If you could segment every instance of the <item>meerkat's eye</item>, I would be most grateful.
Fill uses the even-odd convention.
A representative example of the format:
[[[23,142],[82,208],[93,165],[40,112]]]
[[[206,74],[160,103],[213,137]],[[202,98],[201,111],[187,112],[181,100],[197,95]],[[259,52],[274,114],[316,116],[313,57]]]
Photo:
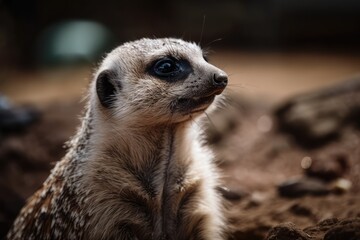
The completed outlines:
[[[152,75],[160,79],[165,80],[171,82],[179,80],[186,79],[188,75],[192,72],[192,68],[189,62],[189,61],[182,59],[179,60],[172,57],[165,57],[163,58],[158,60],[151,64],[149,68],[148,67],[148,72]]]
[[[156,62],[154,66],[154,73],[159,76],[162,77],[167,77],[174,76],[180,71],[180,67],[178,63],[173,60],[169,58],[165,58]]]

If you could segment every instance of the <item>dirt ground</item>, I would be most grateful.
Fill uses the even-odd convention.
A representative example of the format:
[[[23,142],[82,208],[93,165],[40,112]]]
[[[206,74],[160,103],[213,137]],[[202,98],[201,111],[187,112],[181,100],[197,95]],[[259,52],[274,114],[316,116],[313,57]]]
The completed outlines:
[[[227,94],[231,99],[228,107],[211,116],[213,125],[208,131],[208,138],[217,155],[219,166],[223,173],[224,186],[228,189],[222,191],[227,202],[229,224],[231,228],[231,239],[255,240],[266,239],[272,240],[309,239],[343,240],[360,239],[360,132],[358,128],[344,127],[338,137],[319,146],[309,148],[301,146],[294,137],[280,130],[275,110],[292,96],[339,82],[360,73],[360,58],[340,55],[305,55],[255,54],[222,52],[217,58],[215,53],[213,61],[228,72],[231,80]],[[0,136],[0,238],[4,236],[8,228],[24,202],[41,184],[45,180],[54,164],[65,154],[64,144],[75,131],[83,104],[80,99],[88,81],[90,69],[86,68],[73,70],[41,72],[21,74],[10,71],[3,73],[0,90],[18,105],[30,104],[38,109],[41,114],[40,120],[21,133]],[[309,169],[309,159],[312,164]]]

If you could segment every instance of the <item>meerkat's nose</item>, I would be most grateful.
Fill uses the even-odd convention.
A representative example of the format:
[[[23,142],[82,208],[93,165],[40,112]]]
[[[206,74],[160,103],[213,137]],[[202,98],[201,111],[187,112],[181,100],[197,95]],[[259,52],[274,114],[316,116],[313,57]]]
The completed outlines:
[[[213,76],[213,82],[212,82],[214,87],[219,88],[225,88],[228,82],[228,77],[225,73],[221,72],[219,73],[215,73]]]

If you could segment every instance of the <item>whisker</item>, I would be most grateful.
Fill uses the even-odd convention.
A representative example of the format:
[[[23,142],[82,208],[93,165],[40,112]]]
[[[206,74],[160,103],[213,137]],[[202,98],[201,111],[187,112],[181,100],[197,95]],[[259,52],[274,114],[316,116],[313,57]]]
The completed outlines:
[[[217,38],[219,39],[216,39],[212,41],[207,44],[206,45],[205,47],[207,48],[208,47],[212,44],[219,41],[224,40],[221,38]]]
[[[203,18],[202,27],[201,32],[200,39],[198,43],[199,46],[201,46],[201,44],[203,36],[204,28],[206,19],[206,15],[204,15]]]
[[[243,85],[229,85],[228,84],[227,89],[236,88],[244,89],[248,89],[249,88]]]

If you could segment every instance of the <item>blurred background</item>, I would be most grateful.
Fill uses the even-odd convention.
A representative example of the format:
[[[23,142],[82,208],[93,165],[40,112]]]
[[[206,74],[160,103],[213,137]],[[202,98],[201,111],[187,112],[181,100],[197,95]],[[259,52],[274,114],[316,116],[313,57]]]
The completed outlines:
[[[360,188],[359,133],[345,127],[350,122],[351,127],[359,123],[360,109],[360,83],[348,84],[347,79],[360,79],[360,0],[212,0],[154,1],[134,0],[128,1],[106,0],[99,1],[91,0],[0,0],[0,239],[4,236],[25,200],[40,186],[54,165],[65,153],[64,144],[75,131],[84,104],[81,100],[85,93],[94,70],[106,53],[122,43],[144,37],[176,37],[196,42],[209,51],[210,62],[226,71],[231,78],[226,92],[235,98],[231,112],[223,113],[221,118],[212,120],[220,128],[209,132],[209,138],[221,159],[223,171],[227,173],[227,184],[236,194],[234,199],[244,199],[234,211],[234,223],[242,231],[234,233],[235,239],[262,240],[268,230],[279,222],[291,220],[300,226],[307,226],[327,217],[346,217],[360,214],[358,205],[350,209],[351,204],[360,204],[359,199],[333,198],[327,206],[321,201],[310,199],[298,203],[304,204],[309,201],[305,215],[302,207],[298,215],[294,214],[298,209],[285,200],[278,199],[274,193],[278,184],[296,175],[323,175],[323,166],[329,166],[321,160],[330,158],[331,180],[345,177],[354,185],[352,194],[359,197]],[[296,99],[289,105],[287,101],[298,95],[316,92],[334,85],[339,86],[323,94]],[[296,145],[279,133],[279,128],[295,139]],[[320,193],[331,192],[328,185],[321,185]],[[349,181],[340,186],[341,191],[348,192]],[[313,161],[317,163],[315,171],[309,167]],[[279,205],[283,210],[269,213]],[[286,115],[291,106],[300,106]],[[335,149],[345,152],[329,155]],[[348,89],[356,89],[355,93],[347,94]],[[338,211],[329,213],[330,208]],[[340,208],[339,201],[345,205]],[[291,123],[295,119],[295,128]]]
[[[359,73],[360,40],[360,2],[356,0],[270,0],[264,1],[250,0],[202,1],[164,1],[150,2],[141,0],[125,1],[96,1],[92,0],[60,1],[30,0],[1,0],[0,5],[0,85],[2,94],[20,94],[19,89],[27,89],[33,78],[34,84],[44,78],[63,78],[51,85],[60,84],[71,95],[74,90],[67,88],[66,80],[71,78],[70,88],[84,84],[77,82],[90,76],[87,70],[77,71],[75,77],[67,76],[40,76],[33,72],[29,76],[29,71],[38,71],[61,66],[94,67],[107,51],[124,42],[144,37],[178,37],[200,43],[202,47],[211,49],[216,53],[210,55],[213,62],[223,68],[231,75],[234,85],[242,85],[250,91],[284,96],[313,87],[342,80],[353,76]],[[16,86],[14,90],[3,82],[21,82],[21,87]],[[52,93],[42,92],[45,96],[34,96],[37,100],[52,94],[58,94],[55,89]],[[15,100],[27,100],[28,95],[21,93],[22,96],[14,96]]]

